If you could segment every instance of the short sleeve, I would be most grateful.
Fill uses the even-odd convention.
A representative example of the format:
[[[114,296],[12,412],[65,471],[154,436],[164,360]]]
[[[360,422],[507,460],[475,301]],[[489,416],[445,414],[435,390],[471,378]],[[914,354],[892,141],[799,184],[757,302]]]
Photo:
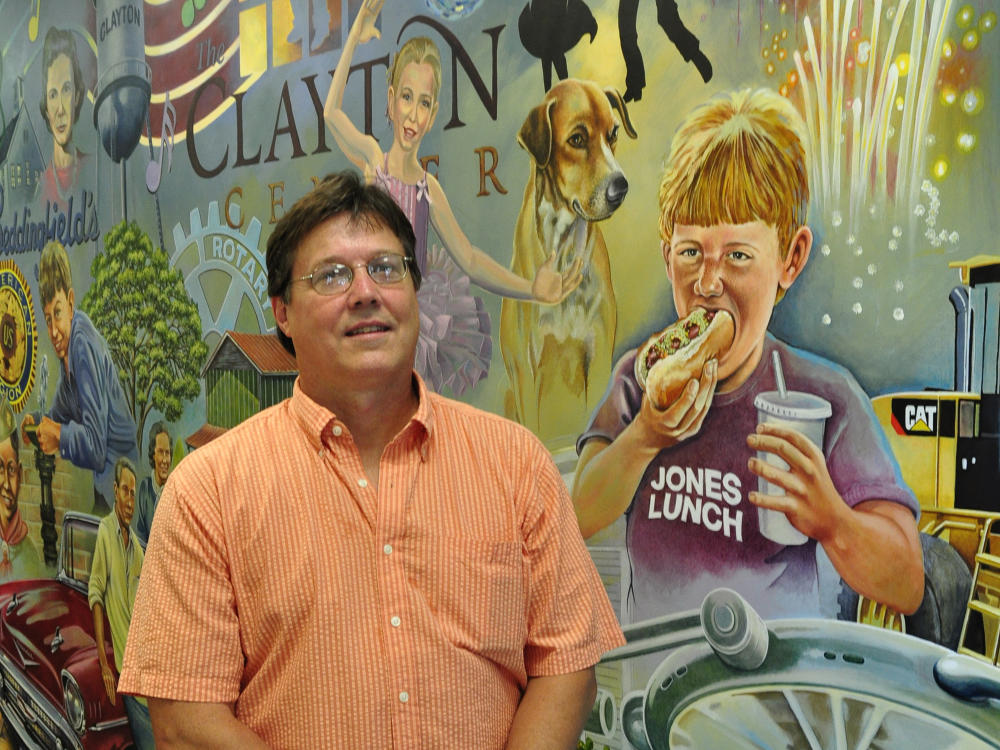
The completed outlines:
[[[643,393],[634,376],[634,364],[637,350],[633,350],[622,357],[614,367],[609,385],[601,401],[596,408],[587,427],[577,440],[577,452],[581,451],[586,442],[594,438],[600,438],[612,442],[631,422],[640,409]]]
[[[528,615],[528,637],[525,649],[525,666],[528,676],[562,674],[586,668],[595,664],[605,652],[625,642],[601,580],[582,538],[565,484],[547,453],[539,446],[532,463],[532,499],[522,526],[522,533],[529,562]]]
[[[148,543],[119,685],[121,692],[183,701],[232,702],[238,698],[244,660],[217,492],[209,466],[197,463],[196,455],[191,455],[187,467],[182,463],[172,474],[163,491],[157,511],[157,523]]]
[[[898,465],[869,400],[859,384],[847,373],[846,385],[837,396],[842,400],[835,412],[840,417],[827,427],[827,465],[832,480],[846,503],[852,507],[871,499],[884,500],[904,505],[919,519],[920,508],[916,498],[903,479]]]

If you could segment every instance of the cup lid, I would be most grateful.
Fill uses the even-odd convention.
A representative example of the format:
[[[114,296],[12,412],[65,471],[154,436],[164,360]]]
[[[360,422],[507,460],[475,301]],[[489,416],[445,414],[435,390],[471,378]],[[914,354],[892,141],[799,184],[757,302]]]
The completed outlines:
[[[832,407],[829,401],[817,395],[798,391],[786,391],[783,397],[779,391],[768,391],[760,393],[755,397],[754,404],[757,409],[775,416],[793,419],[824,419],[832,416]]]

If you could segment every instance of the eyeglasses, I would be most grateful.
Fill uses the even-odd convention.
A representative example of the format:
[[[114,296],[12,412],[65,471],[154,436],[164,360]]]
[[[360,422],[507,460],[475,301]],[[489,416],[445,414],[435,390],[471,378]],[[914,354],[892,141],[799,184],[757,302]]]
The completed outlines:
[[[313,288],[320,295],[330,296],[345,293],[350,287],[354,279],[354,269],[364,267],[372,280],[379,285],[387,285],[401,282],[408,274],[408,265],[412,258],[394,253],[383,253],[363,263],[356,264],[352,266],[334,262],[323,263],[309,274],[292,280],[295,281],[310,281]]]

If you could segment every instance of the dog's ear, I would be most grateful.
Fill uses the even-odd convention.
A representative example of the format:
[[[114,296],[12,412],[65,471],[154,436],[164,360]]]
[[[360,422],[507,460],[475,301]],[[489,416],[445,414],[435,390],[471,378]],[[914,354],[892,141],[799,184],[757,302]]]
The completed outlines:
[[[611,87],[606,87],[604,91],[612,107],[618,111],[621,120],[626,133],[633,139],[637,138],[637,134],[630,120],[626,105],[620,93],[615,89]]]
[[[555,103],[554,99],[541,103],[532,109],[522,125],[517,138],[519,145],[529,152],[538,167],[543,169],[547,166],[551,156],[552,144],[550,116],[550,111]]]

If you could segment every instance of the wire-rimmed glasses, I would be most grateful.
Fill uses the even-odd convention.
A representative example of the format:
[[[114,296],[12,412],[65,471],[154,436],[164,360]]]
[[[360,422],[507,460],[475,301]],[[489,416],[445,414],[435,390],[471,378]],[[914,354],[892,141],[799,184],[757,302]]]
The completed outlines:
[[[293,281],[309,281],[318,294],[328,296],[343,294],[349,289],[354,279],[354,269],[363,267],[374,282],[380,285],[387,285],[401,282],[407,275],[412,258],[395,253],[387,252],[378,255],[365,262],[352,265],[329,261],[323,262],[309,274],[293,279]]]

